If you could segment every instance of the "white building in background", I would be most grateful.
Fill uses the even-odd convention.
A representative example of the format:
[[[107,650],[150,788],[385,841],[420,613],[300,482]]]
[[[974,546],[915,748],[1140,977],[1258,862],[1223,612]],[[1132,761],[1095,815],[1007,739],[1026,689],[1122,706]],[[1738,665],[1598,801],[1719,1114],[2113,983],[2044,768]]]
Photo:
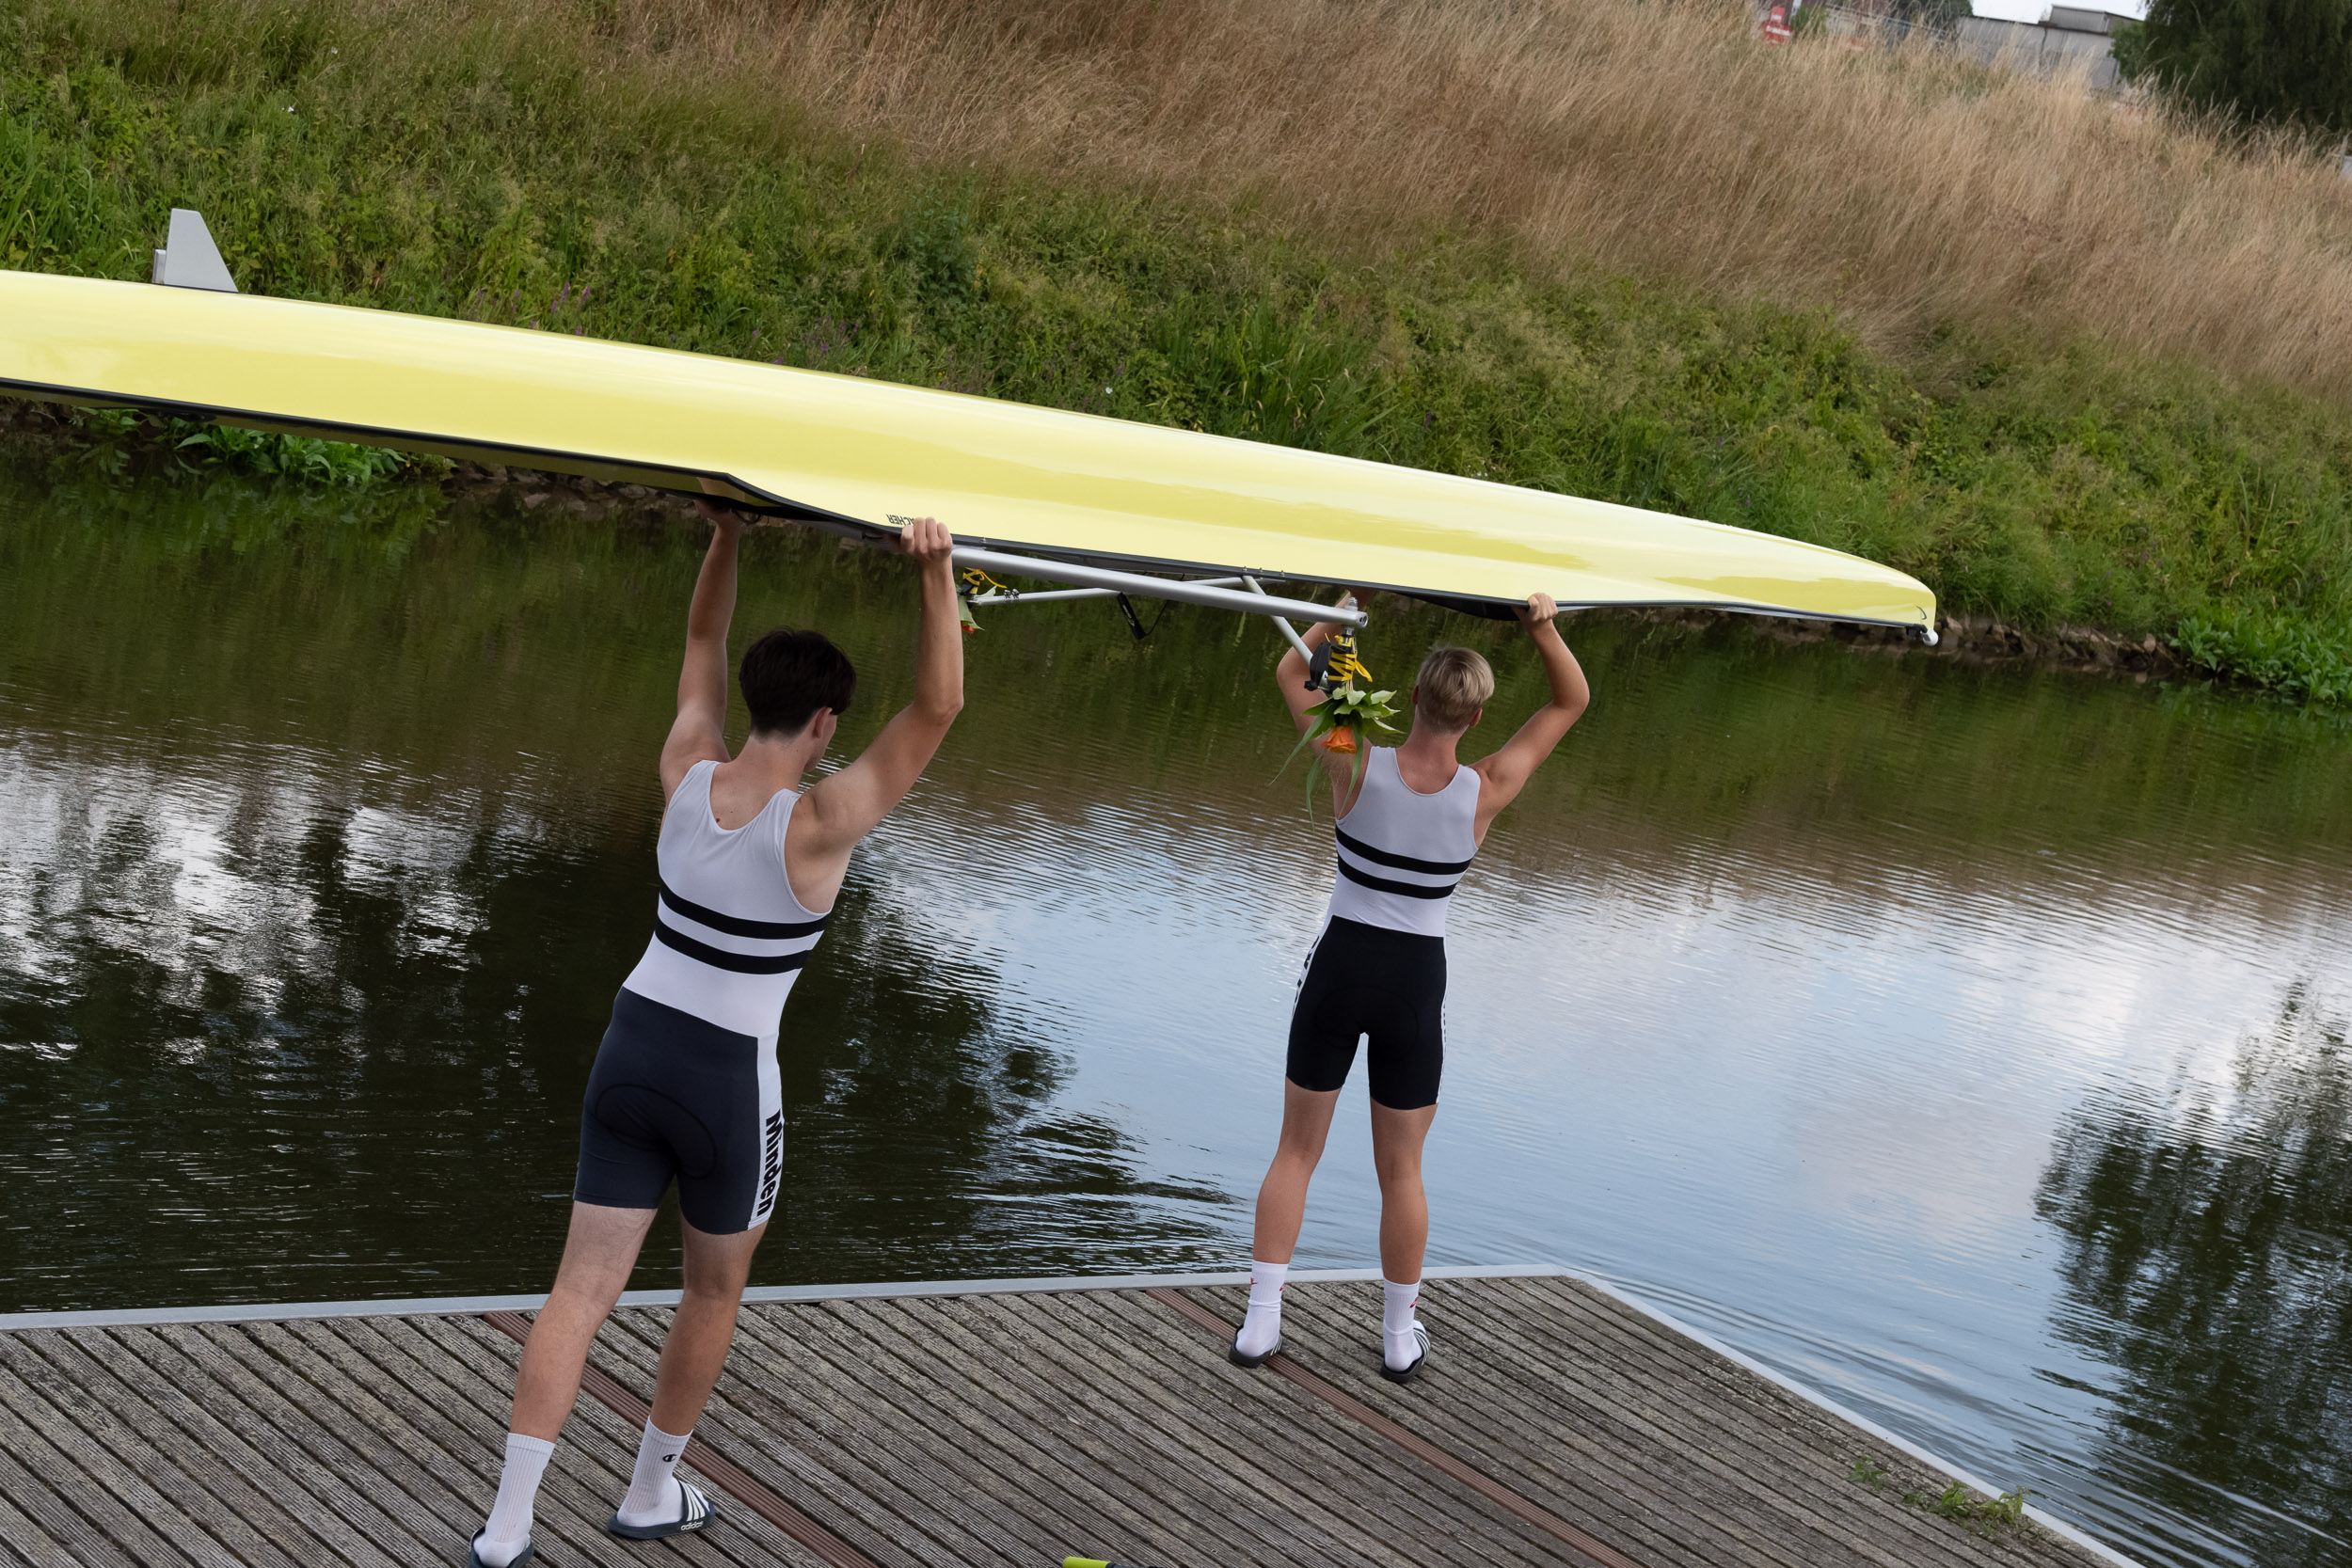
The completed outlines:
[[[2037,25],[2070,26],[2078,31],[2106,31],[2109,18],[2117,22],[2144,20],[2148,10],[2146,0],[2108,0],[2103,4],[2091,4],[2090,0],[2078,0],[2076,5],[2055,7],[2047,0],[1971,0],[1971,9],[1976,19]],[[2067,13],[2064,20],[2053,19],[2054,9]]]
[[[2149,0],[2078,0],[2073,5],[2054,5],[2048,0],[1970,0],[1972,14],[1957,30],[1963,46],[1986,58],[2004,57],[2053,69],[2087,64],[2091,87],[2106,90],[2120,86],[2120,74],[2112,55],[2111,34],[2123,24],[2145,19]]]
[[[2108,91],[2121,87],[2120,73],[2112,54],[2112,36],[2122,25],[2145,19],[2150,0],[2075,0],[2071,4],[2054,4],[2052,0],[1970,0],[1971,11],[1949,34],[1961,48],[1987,61],[2052,71],[2082,70],[2092,90]],[[1769,41],[1786,40],[1799,13],[1818,13],[1829,37],[1846,40],[1851,47],[1867,47],[1870,40],[1895,41],[1910,36],[1913,27],[1899,17],[1896,0],[1756,0],[1753,9]],[[2352,156],[2346,157],[2347,173],[2352,175]]]

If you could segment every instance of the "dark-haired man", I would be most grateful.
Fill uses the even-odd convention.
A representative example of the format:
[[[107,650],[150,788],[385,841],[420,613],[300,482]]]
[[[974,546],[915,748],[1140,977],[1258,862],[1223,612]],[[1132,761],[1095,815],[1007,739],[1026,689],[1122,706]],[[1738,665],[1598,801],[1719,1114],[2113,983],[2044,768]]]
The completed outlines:
[[[823,755],[853,694],[855,673],[839,650],[816,631],[774,630],[748,649],[738,674],[752,723],[741,755],[731,757],[723,736],[727,708],[726,636],[736,598],[739,516],[703,505],[715,530],[692,595],[676,716],[659,763],[667,803],[657,847],[660,882],[653,940],[618,993],[585,1095],[575,1204],[557,1280],[522,1356],[499,1495],[470,1550],[473,1568],[514,1568],[531,1559],[532,1499],[577,1394],[590,1343],[627,1283],[658,1204],[674,1179],[681,1196],[685,1291],[660,1354],[652,1408],[628,1491],[606,1528],[626,1538],[655,1539],[700,1530],[713,1515],[707,1497],[673,1472],[727,1354],[750,1260],[777,1201],[784,1132],[775,1051],[781,1009],[834,905],[853,847],[904,796],[935,753],[962,704],[962,652],[947,530],[928,516],[906,525],[898,547],[917,562],[922,598],[914,698],[852,763],[802,791],[801,781]]]

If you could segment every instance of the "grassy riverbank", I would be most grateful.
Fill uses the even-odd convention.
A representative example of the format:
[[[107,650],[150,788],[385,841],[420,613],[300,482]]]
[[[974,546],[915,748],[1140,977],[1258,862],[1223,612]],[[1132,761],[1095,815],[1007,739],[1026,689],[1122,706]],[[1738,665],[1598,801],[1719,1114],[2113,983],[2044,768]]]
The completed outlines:
[[[0,27],[0,265],[137,278],[172,204],[202,208],[244,286],[260,291],[537,325],[986,392],[1541,485],[1753,526],[1865,553],[1921,575],[1954,610],[2166,637],[2205,665],[2302,695],[2352,695],[2352,420],[2336,382],[2258,333],[2080,332],[1947,290],[1915,258],[1908,316],[1869,291],[1666,265],[1626,240],[1581,254],[1505,202],[1384,212],[1375,223],[1339,198],[1370,177],[1334,161],[1331,199],[1310,201],[1271,165],[1215,198],[1170,164],[1127,167],[1086,142],[1151,131],[1089,120],[1074,71],[1103,38],[1026,40],[1031,74],[996,84],[1004,115],[1026,126],[1054,93],[1071,117],[1058,166],[1040,142],[984,135],[976,83],[942,75],[940,35],[852,26],[862,10],[812,4],[764,15],[762,38],[801,32],[799,65],[750,49],[747,14],[672,5],[635,14],[554,1],[480,16],[437,1],[20,0]],[[952,158],[912,103],[858,87],[895,58],[987,159]],[[2271,150],[2273,199],[2307,200],[2290,150]],[[1232,128],[1201,166],[1236,166]],[[1945,68],[1914,62],[1924,91]]]

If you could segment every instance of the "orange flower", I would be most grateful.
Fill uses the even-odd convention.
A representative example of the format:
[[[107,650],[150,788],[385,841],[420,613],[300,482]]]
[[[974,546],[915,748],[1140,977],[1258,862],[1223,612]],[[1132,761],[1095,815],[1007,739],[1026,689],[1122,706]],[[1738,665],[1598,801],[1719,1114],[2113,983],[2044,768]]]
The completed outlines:
[[[1355,753],[1358,750],[1358,744],[1353,726],[1338,725],[1317,743],[1324,749],[1336,753]]]

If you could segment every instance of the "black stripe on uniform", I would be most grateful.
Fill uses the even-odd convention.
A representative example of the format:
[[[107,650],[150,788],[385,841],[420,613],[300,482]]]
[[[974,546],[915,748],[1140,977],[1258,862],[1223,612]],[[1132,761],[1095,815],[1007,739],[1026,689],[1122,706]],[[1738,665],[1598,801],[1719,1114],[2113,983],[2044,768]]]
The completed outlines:
[[[717,930],[739,937],[769,940],[786,940],[806,936],[823,930],[830,914],[807,922],[787,923],[755,921],[728,915],[682,898],[658,878],[660,900],[678,914]]]
[[[656,940],[694,959],[715,967],[744,974],[773,974],[797,970],[803,966],[811,954],[807,951],[778,955],[746,955],[717,948],[682,934],[657,919],[654,928]]]
[[[1375,848],[1348,834],[1343,828],[1334,828],[1340,845],[1358,856],[1386,866],[1434,875],[1459,875],[1467,871],[1472,862],[1468,859],[1454,863],[1442,863],[1417,859]]]
[[[1361,871],[1342,859],[1337,862],[1340,873],[1348,879],[1375,891],[1427,899],[1440,899],[1450,896],[1456,884],[1451,883],[1441,886],[1427,886],[1402,882],[1375,877]]]

